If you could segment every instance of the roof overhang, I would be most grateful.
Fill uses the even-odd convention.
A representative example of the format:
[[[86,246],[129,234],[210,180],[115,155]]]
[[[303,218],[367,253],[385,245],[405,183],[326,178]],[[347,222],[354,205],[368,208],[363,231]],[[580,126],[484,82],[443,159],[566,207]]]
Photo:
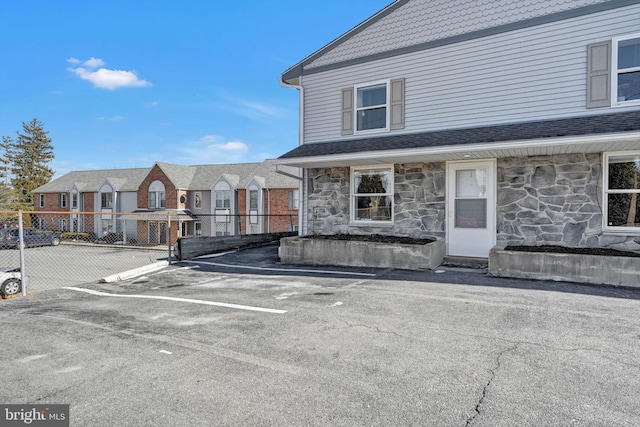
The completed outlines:
[[[396,163],[406,163],[469,160],[496,158],[539,156],[578,153],[595,153],[599,152],[636,150],[640,149],[640,131],[618,133],[563,137],[505,141],[489,143],[475,143],[387,150],[365,151],[336,154],[329,154],[314,156],[282,157],[274,161],[275,165],[285,165],[303,168],[340,167]]]
[[[140,221],[182,221],[180,222],[189,221],[195,221],[199,219],[196,215],[187,210],[167,210],[155,211],[137,210],[127,214],[122,215],[117,219],[123,221],[127,220]]]

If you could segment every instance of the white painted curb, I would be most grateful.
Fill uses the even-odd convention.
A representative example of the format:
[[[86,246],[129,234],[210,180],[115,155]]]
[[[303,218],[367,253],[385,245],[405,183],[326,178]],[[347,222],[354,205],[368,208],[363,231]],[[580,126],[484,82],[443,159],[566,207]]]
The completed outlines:
[[[168,261],[159,261],[154,263],[116,274],[102,278],[99,283],[112,283],[124,280],[140,275],[152,272],[157,271],[169,265]]]

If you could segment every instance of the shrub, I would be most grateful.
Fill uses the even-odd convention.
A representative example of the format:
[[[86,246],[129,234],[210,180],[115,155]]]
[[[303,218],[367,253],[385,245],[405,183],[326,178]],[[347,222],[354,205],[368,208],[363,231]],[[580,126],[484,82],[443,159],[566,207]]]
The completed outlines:
[[[66,240],[73,240],[90,241],[91,239],[91,234],[86,232],[63,232],[62,234],[61,232],[61,237]]]

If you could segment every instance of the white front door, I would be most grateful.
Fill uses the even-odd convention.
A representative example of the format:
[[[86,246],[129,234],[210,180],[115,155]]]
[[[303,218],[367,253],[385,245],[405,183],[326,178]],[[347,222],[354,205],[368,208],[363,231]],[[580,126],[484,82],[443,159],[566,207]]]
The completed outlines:
[[[451,256],[459,256],[488,258],[490,249],[496,244],[496,161],[475,161],[473,162],[449,162],[447,167],[447,253]]]

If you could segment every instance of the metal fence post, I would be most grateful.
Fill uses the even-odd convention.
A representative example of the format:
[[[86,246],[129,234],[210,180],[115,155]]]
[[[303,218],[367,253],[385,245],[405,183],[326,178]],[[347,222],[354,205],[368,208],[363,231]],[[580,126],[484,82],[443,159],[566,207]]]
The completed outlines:
[[[170,264],[173,262],[171,261],[172,255],[172,251],[171,230],[171,215],[169,212],[167,215],[168,222],[167,220],[168,227],[167,225],[167,231],[168,237],[167,235],[168,251],[168,263]]]
[[[21,284],[22,296],[26,296],[26,290],[28,283],[28,278],[26,274],[25,260],[24,245],[24,237],[23,216],[23,212],[21,209],[18,213],[18,226],[20,262],[20,271],[21,279],[20,277]]]

